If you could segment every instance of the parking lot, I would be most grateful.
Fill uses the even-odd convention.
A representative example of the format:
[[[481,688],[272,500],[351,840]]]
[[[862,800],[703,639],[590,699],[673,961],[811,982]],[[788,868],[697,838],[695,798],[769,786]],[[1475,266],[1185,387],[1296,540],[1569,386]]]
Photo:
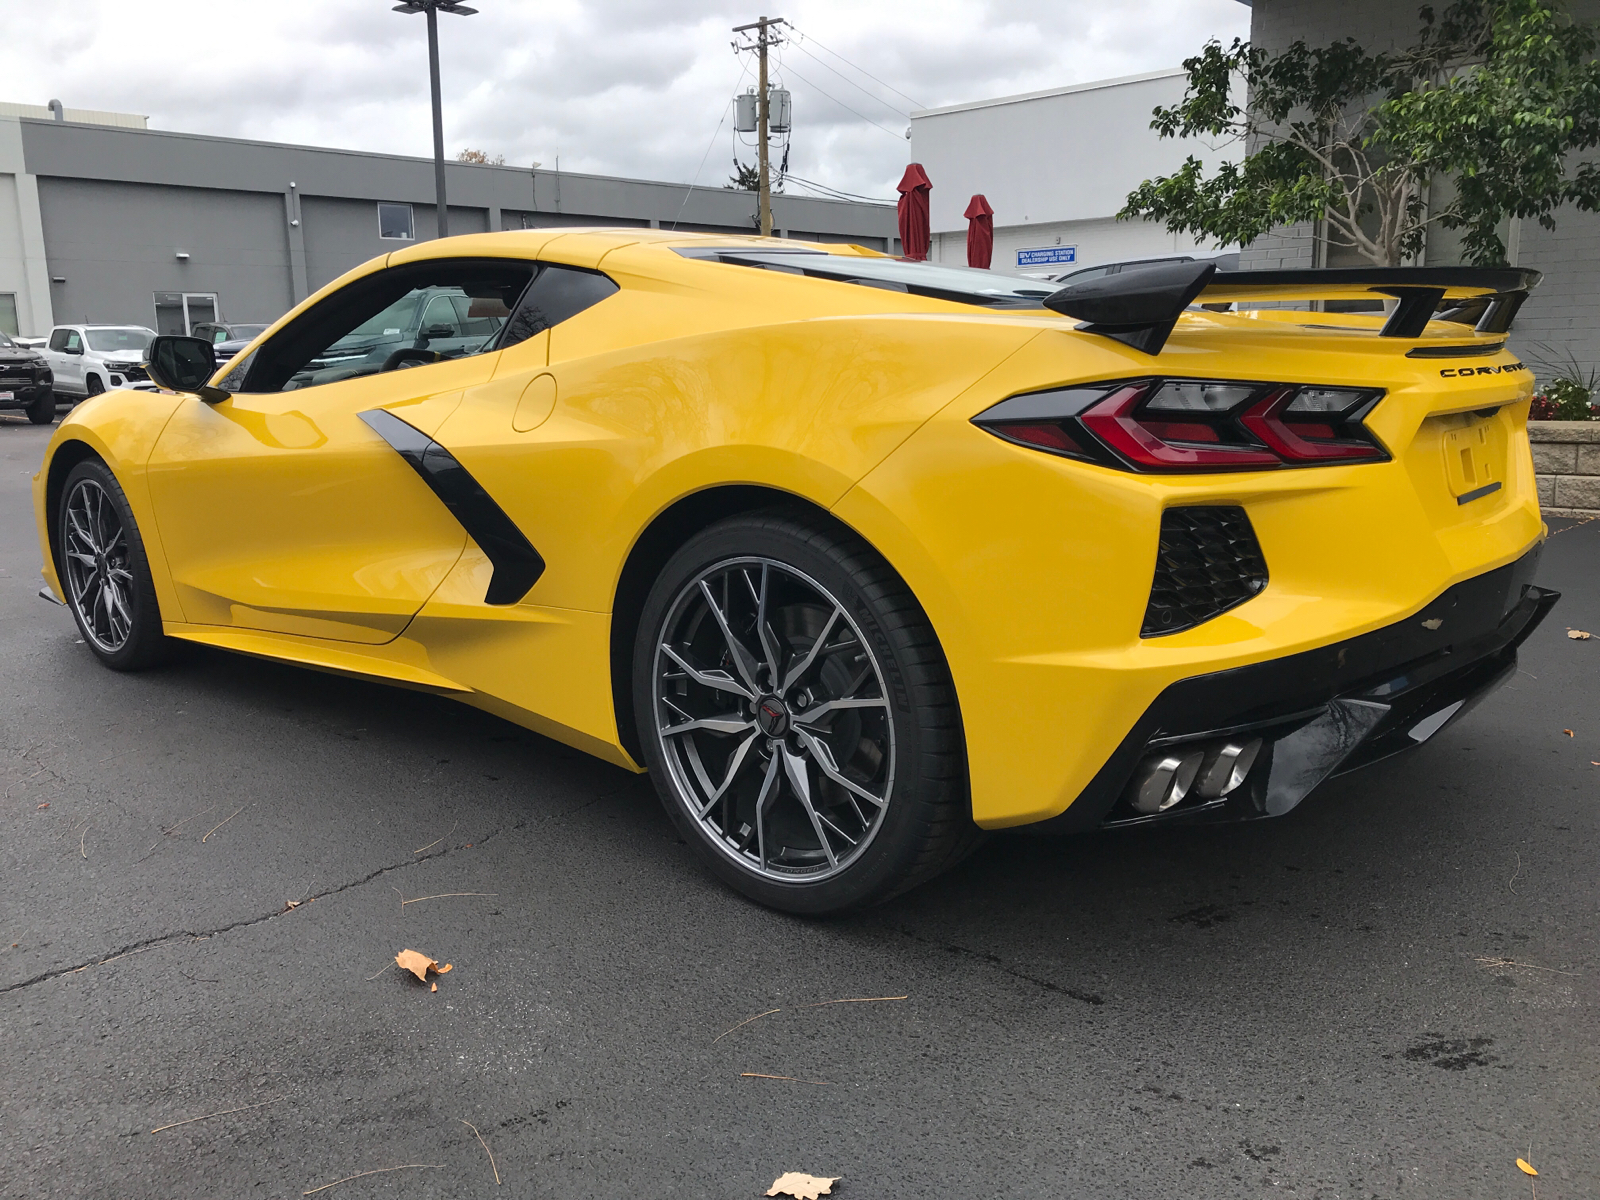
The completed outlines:
[[[1515,1158],[1534,1162],[1540,1200],[1600,1193],[1596,836],[1600,820],[1600,639],[1569,641],[1567,627],[1600,630],[1600,525],[1554,520],[1539,580],[1566,596],[1528,645],[1516,680],[1421,751],[1331,783],[1288,817],[1259,825],[1056,839],[997,836],[960,869],[884,907],[851,919],[810,923],[754,908],[717,885],[678,840],[647,782],[476,711],[416,694],[201,650],[161,672],[120,677],[94,664],[65,609],[42,604],[28,483],[51,431],[0,418],[0,1030],[4,1030],[0,1195],[294,1197],[340,1180],[335,1196],[757,1197],[784,1170],[842,1177],[840,1197],[1503,1197],[1529,1194]],[[391,966],[403,947],[453,964],[433,992]]]

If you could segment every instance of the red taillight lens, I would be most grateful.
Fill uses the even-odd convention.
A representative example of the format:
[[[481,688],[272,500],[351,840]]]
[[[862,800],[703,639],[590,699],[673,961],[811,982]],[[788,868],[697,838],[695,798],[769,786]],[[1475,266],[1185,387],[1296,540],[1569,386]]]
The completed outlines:
[[[1347,408],[1357,407],[1368,394],[1333,390],[1283,388],[1260,400],[1240,416],[1240,423],[1287,462],[1300,463],[1382,459],[1385,454],[1362,428],[1355,437],[1343,437],[1328,419],[1330,415],[1343,421],[1344,410],[1334,410],[1319,404],[1303,405],[1301,395],[1345,401]],[[1300,412],[1313,419],[1297,420],[1296,405],[1302,405]]]
[[[1222,380],[1154,378],[1049,390],[1013,396],[972,419],[981,427],[1012,442],[1121,469],[1176,472],[1264,469],[1387,459],[1386,453],[1360,421],[1384,394],[1378,390],[1267,384]]]
[[[1012,440],[1054,451],[1084,456],[1084,449],[1061,426],[1053,423],[1025,423],[1019,422],[994,425],[993,430]]]
[[[1166,441],[1135,413],[1158,384],[1144,382],[1121,387],[1082,414],[1081,421],[1093,434],[1123,457],[1138,465],[1162,468],[1176,467],[1201,470],[1211,467],[1271,467],[1279,465],[1279,458],[1269,451],[1246,446],[1206,446]],[[1156,426],[1169,423],[1157,421]]]

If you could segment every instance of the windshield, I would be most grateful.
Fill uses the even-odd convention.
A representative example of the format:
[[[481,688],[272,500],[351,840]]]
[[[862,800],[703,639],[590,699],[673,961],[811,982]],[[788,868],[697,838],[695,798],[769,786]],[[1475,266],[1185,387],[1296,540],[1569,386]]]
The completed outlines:
[[[0,331],[0,347],[9,348],[14,348],[15,345],[4,331]]]
[[[155,335],[150,329],[128,327],[115,328],[87,329],[85,334],[89,347],[97,352],[111,352],[125,350],[140,352],[145,350]]]
[[[227,340],[250,340],[260,335],[269,327],[265,324],[241,324],[231,326],[231,335]]]
[[[1041,307],[1043,299],[1059,290],[1047,282],[986,270],[888,258],[844,256],[808,251],[747,251],[692,248],[677,251],[687,257],[710,258],[729,263],[824,278],[985,307]]]

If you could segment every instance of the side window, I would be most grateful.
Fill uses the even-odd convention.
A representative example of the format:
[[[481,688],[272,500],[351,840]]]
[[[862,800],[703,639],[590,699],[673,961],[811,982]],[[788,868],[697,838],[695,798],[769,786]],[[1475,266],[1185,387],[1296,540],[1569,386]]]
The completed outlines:
[[[520,342],[562,322],[616,293],[620,288],[601,272],[557,264],[545,264],[506,324],[500,343],[502,349]]]
[[[381,372],[426,365],[443,359],[464,357],[493,349],[510,313],[534,275],[535,263],[502,259],[431,260],[383,270],[354,281],[290,322],[257,349],[238,390],[255,393],[298,390]],[[486,313],[479,323],[463,330],[461,306]]]
[[[82,349],[82,339],[80,333],[74,329],[67,332],[64,348],[69,352],[74,353],[81,353]]]
[[[60,352],[65,351],[68,331],[64,329],[58,328],[51,331],[48,344],[49,349]]]

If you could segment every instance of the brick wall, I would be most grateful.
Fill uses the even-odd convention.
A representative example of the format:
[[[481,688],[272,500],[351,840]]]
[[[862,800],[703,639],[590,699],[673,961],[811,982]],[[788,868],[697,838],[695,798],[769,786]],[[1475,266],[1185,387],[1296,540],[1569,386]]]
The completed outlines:
[[[1547,515],[1564,516],[1600,516],[1600,422],[1530,421],[1528,425],[1540,502]]]

